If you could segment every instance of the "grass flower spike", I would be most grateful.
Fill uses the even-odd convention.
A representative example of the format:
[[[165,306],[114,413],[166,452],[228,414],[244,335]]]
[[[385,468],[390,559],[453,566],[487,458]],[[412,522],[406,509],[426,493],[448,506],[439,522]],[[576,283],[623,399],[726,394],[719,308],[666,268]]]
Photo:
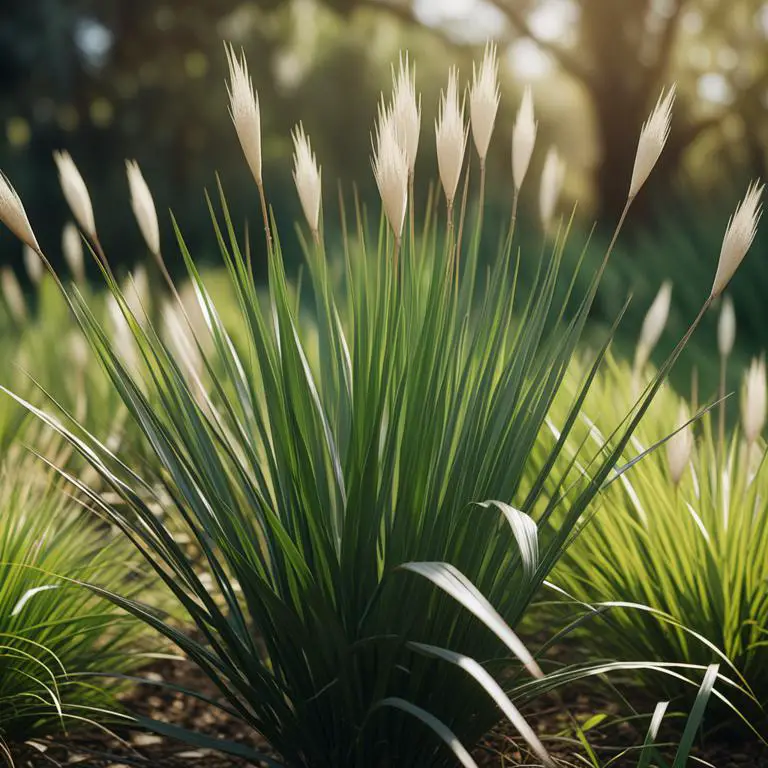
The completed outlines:
[[[711,293],[713,299],[719,295],[727,285],[749,249],[754,239],[762,211],[761,200],[764,185],[753,182],[749,187],[744,198],[729,221],[723,240],[716,274]]]
[[[690,462],[693,448],[693,435],[689,426],[686,426],[671,437],[667,443],[667,458],[670,476],[672,481],[675,486],[679,485],[683,475]],[[679,411],[678,422],[679,426],[686,424],[689,419],[685,405],[681,403]]]
[[[534,118],[533,100],[530,87],[526,86],[513,129],[512,144],[512,159],[513,179],[516,190],[519,192],[528,169],[535,143],[537,132],[537,123]]]
[[[407,51],[405,57],[401,53],[397,75],[393,70],[393,99],[392,110],[397,136],[406,156],[409,172],[412,177],[414,172],[419,143],[421,123],[421,99],[416,95],[415,80],[415,68],[410,67]]]
[[[464,119],[463,107],[459,106],[458,85],[458,72],[454,66],[449,71],[448,89],[441,93],[441,100],[439,116],[435,123],[438,167],[441,181],[449,208],[453,205],[462,168],[467,135]]]
[[[736,330],[736,322],[734,306],[730,296],[724,296],[722,303],[718,326],[718,349],[720,356],[726,358],[730,355],[734,345]]]
[[[39,246],[20,198],[5,175],[0,171],[0,219],[17,238],[35,251],[39,251]]]
[[[91,238],[96,238],[96,229],[91,200],[85,183],[69,153],[65,151],[54,151],[54,159],[58,168],[60,184],[66,201],[80,228]]]
[[[677,86],[673,85],[666,94],[662,91],[652,113],[642,127],[635,158],[628,198],[633,199],[646,181],[658,160],[669,136],[672,110]]]
[[[76,226],[71,222],[67,222],[62,231],[62,251],[66,262],[76,282],[80,283],[84,282],[85,274],[83,246],[80,234]]]
[[[498,83],[498,70],[499,66],[496,48],[494,44],[488,43],[485,49],[484,58],[478,70],[473,63],[473,81],[470,93],[470,116],[473,139],[481,162],[484,165],[487,154],[497,115],[500,99],[500,95]]]
[[[43,275],[43,263],[38,254],[33,248],[24,243],[23,252],[23,258],[25,269],[32,283],[36,285],[40,283]]]
[[[408,166],[405,152],[398,140],[396,126],[392,112],[382,101],[380,104],[376,131],[375,152],[373,160],[373,168],[385,214],[398,242],[401,238],[407,204]]]
[[[672,285],[667,279],[662,285],[646,315],[643,322],[638,346],[644,348],[649,355],[658,342],[667,322],[671,303]]]
[[[24,323],[28,319],[27,307],[23,292],[13,269],[8,266],[4,266],[0,272],[0,286],[6,304],[11,315],[16,322],[20,324]]]
[[[318,235],[322,188],[321,179],[321,169],[317,166],[316,156],[312,150],[309,138],[306,134],[301,123],[292,132],[294,147],[294,166],[293,177],[305,217],[314,236]]]
[[[540,214],[543,228],[547,232],[554,216],[557,204],[561,191],[565,173],[565,164],[553,146],[548,151],[543,168],[540,189]]]
[[[742,398],[742,425],[747,443],[751,446],[762,432],[765,424],[767,403],[765,358],[753,359],[745,374]]]
[[[133,161],[126,161],[126,169],[130,192],[132,209],[144,239],[152,255],[160,255],[160,235],[157,214],[152,195],[140,169],[137,162]]]
[[[262,162],[260,113],[258,95],[254,92],[244,53],[238,59],[232,46],[227,46],[226,51],[229,68],[230,81],[228,85],[228,91],[230,102],[230,113],[247,162],[258,186],[262,186]]]

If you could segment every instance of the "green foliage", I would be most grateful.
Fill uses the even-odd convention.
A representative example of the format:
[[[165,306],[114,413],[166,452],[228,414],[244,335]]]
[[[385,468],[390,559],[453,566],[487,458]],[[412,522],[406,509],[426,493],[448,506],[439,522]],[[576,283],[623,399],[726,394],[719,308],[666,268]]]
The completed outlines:
[[[14,744],[30,738],[69,730],[86,722],[115,720],[115,694],[126,685],[104,675],[127,674],[142,664],[142,647],[147,648],[145,625],[76,582],[92,580],[130,596],[142,596],[149,582],[129,566],[134,556],[131,545],[70,498],[49,472],[42,472],[34,457],[6,461],[0,471],[0,755],[9,758]]]
[[[589,650],[608,658],[695,664],[721,663],[725,674],[756,697],[761,704],[768,702],[768,659],[766,637],[768,622],[768,474],[763,443],[748,450],[737,427],[723,446],[718,445],[715,411],[697,422],[694,456],[679,485],[673,484],[664,446],[644,457],[604,491],[599,509],[595,510],[556,569],[552,581],[578,600],[596,606],[608,603],[626,604],[608,609],[589,628]],[[600,377],[583,412],[595,420],[582,428],[597,444],[621,419],[637,388],[629,365],[613,361]],[[658,398],[637,431],[624,461],[639,455],[678,428],[677,415],[682,398],[669,389]],[[641,685],[648,690],[676,696],[684,688],[674,676],[643,676]],[[553,427],[564,420],[568,389],[575,391],[574,381],[562,389],[563,402],[551,412]],[[552,438],[544,435],[543,453]]]
[[[307,246],[304,296],[289,286],[274,225],[267,296],[256,290],[247,250],[241,251],[222,196],[224,226],[212,215],[239,312],[240,341],[233,342],[182,238],[178,238],[208,328],[189,337],[208,375],[207,387],[132,307],[109,272],[104,275],[130,326],[141,365],[132,365],[79,292],[70,297],[75,314],[160,467],[159,477],[144,477],[90,434],[75,433],[40,411],[36,413],[69,440],[121,500],[113,504],[72,479],[140,549],[194,623],[197,635],[183,633],[140,604],[110,590],[95,589],[173,639],[211,678],[224,696],[222,705],[263,735],[290,766],[427,765],[473,764],[460,743],[472,744],[498,719],[500,708],[544,760],[543,749],[518,712],[538,692],[610,668],[567,668],[544,678],[538,664],[513,633],[632,434],[661,377],[611,448],[590,457],[591,473],[569,487],[542,496],[602,356],[574,402],[566,427],[528,488],[520,487],[543,424],[578,342],[597,286],[595,277],[585,296],[558,293],[563,237],[541,263],[528,296],[518,296],[510,238],[486,276],[477,273],[480,222],[457,253],[452,244],[463,223],[443,241],[434,219],[428,219],[417,249],[412,241],[395,254],[384,226],[372,245],[362,212],[344,244],[341,279],[333,282],[322,244]],[[214,586],[202,582],[197,568],[152,508],[156,502],[183,527],[199,550]],[[425,725],[452,748],[453,756],[435,739],[425,738]],[[214,745],[242,754],[245,747],[218,741]],[[166,495],[158,497],[151,483],[161,479]],[[455,258],[460,258],[461,282],[454,280]],[[502,674],[505,690],[490,674]]]

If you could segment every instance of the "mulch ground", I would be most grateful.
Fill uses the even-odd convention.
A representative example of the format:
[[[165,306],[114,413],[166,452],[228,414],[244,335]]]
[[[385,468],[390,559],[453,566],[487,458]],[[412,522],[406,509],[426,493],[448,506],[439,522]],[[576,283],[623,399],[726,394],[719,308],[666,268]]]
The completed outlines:
[[[76,766],[83,768],[241,768],[250,764],[241,759],[224,756],[212,750],[192,748],[176,741],[148,733],[118,730],[115,734],[89,729],[70,734],[67,738],[45,739],[21,747],[16,755],[18,768],[52,768],[56,766]],[[590,765],[586,752],[574,736],[573,721],[584,723],[597,712],[606,713],[605,723],[620,721],[616,704],[596,690],[571,692],[566,700],[543,699],[539,710],[525,713],[530,723],[542,736],[550,753],[562,768]],[[237,721],[198,700],[159,687],[143,686],[124,697],[127,708],[139,714],[175,723],[189,729],[265,749],[264,744],[253,744],[253,735]],[[636,768],[637,752],[619,756],[628,746],[641,744],[647,720],[635,728],[625,722],[593,729],[588,732],[590,746],[595,750],[603,767],[613,758],[612,768]],[[517,765],[534,766],[539,763],[522,749],[519,738],[514,732],[502,729],[492,733],[477,747],[473,756],[482,768],[510,768]],[[711,743],[697,749],[696,756],[717,768],[768,768],[768,750],[755,741],[740,743]],[[143,673],[148,677],[215,695],[208,680],[191,665],[180,661],[162,661]]]

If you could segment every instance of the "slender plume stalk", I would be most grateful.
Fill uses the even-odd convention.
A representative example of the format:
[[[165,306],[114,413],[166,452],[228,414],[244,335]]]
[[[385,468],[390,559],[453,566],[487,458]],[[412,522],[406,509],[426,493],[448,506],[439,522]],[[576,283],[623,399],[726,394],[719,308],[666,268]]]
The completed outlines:
[[[513,128],[512,141],[512,166],[514,189],[511,228],[513,232],[516,223],[517,211],[520,191],[525,177],[527,173],[535,144],[538,124],[534,116],[533,98],[530,86],[526,86]]]
[[[412,250],[415,246],[415,168],[418,151],[421,127],[421,97],[416,90],[416,67],[410,65],[408,52],[400,52],[399,65],[397,72],[392,66],[393,90],[392,109],[398,140],[405,153],[408,167],[409,237]]]
[[[85,279],[85,269],[83,243],[80,232],[74,222],[68,221],[64,226],[62,230],[62,250],[65,261],[75,281],[81,285]]]
[[[304,130],[303,126],[300,122],[292,133],[294,148],[293,160],[294,164],[293,177],[305,217],[310,228],[315,243],[319,244],[319,224],[322,193],[322,173],[317,163],[315,154],[312,150],[310,141]]]
[[[44,267],[42,262],[36,250],[24,242],[23,247],[23,258],[25,269],[32,283],[37,286],[42,279]]]
[[[58,169],[60,185],[67,203],[73,215],[79,226],[89,238],[95,241],[97,237],[97,233],[91,200],[85,183],[70,154],[65,151],[56,151],[53,156]]]
[[[486,159],[497,116],[500,99],[498,76],[499,65],[496,45],[488,41],[479,69],[473,61],[473,79],[470,91],[470,119],[473,138],[478,155],[480,168],[479,217],[478,230],[482,227],[484,207],[486,178]]]
[[[646,181],[657,162],[663,150],[669,135],[672,113],[672,108],[675,98],[676,86],[674,83],[666,94],[662,91],[655,107],[642,127],[638,142],[628,196],[630,200],[634,198]]]
[[[460,107],[458,91],[458,70],[453,66],[449,72],[447,89],[441,92],[440,110],[435,124],[436,142],[439,173],[446,201],[449,257],[448,259],[449,271],[453,271],[454,260],[458,260],[455,245],[453,215],[456,192],[462,168],[467,138],[467,129],[465,125],[463,104]],[[458,264],[455,269],[458,273]]]
[[[379,107],[372,164],[385,215],[393,232],[395,242],[393,256],[395,268],[395,275],[397,275],[399,253],[408,195],[408,165],[406,155],[397,137],[397,131],[392,110],[388,108],[382,98]]]
[[[682,427],[667,441],[667,458],[670,477],[674,486],[678,486],[690,462],[694,443],[693,435],[690,426],[685,426],[689,420],[689,415],[684,402],[680,402],[678,419],[678,427]]]
[[[158,219],[155,206],[151,192],[136,160],[126,160],[126,171],[129,187],[132,210],[148,249],[156,259],[160,258],[160,235]]]
[[[740,202],[729,222],[724,236],[717,270],[711,293],[713,298],[717,297],[725,288],[748,251],[754,239],[762,212],[761,198],[764,186],[756,181],[750,184],[744,199]]]
[[[0,219],[19,240],[34,251],[39,252],[40,248],[20,198],[6,176],[0,171]]]
[[[549,231],[555,212],[565,176],[565,163],[555,148],[551,147],[547,153],[542,172],[539,201],[541,222],[545,234]]]
[[[643,322],[636,350],[633,371],[633,377],[638,380],[663,332],[667,322],[671,303],[672,285],[667,279],[662,285],[646,315]]]
[[[767,402],[767,389],[765,359],[763,357],[753,359],[745,374],[742,398],[742,425],[746,442],[750,450],[763,430],[766,420]]]
[[[719,396],[720,402],[718,410],[718,448],[721,454],[724,455],[726,410],[726,383],[727,363],[734,345],[736,332],[736,322],[734,306],[730,296],[725,296],[722,301],[718,327],[718,349],[720,366],[719,389]]]
[[[258,93],[254,91],[244,52],[238,58],[232,46],[225,47],[229,70],[229,78],[228,89],[230,114],[244,154],[258,189],[265,232],[268,255],[272,254],[272,238],[262,174],[261,120]]]

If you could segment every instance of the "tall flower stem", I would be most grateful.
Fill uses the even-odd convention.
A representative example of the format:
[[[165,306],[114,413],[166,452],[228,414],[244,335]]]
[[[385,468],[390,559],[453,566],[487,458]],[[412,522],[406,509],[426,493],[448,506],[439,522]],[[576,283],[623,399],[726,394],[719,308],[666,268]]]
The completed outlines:
[[[411,171],[409,174],[408,183],[409,218],[409,232],[410,248],[414,259],[415,257],[415,204],[414,191],[415,187],[414,178],[415,174]]]
[[[452,279],[454,268],[454,260],[455,256],[454,251],[455,240],[454,231],[454,220],[453,199],[449,199],[446,206],[447,214],[447,230],[448,252],[448,268],[447,273],[450,279]]]
[[[271,257],[272,253],[272,238],[265,193],[263,183],[257,183],[259,194],[261,207],[264,224],[268,257]],[[250,260],[250,252],[248,257],[249,261],[248,266],[251,267]]]

